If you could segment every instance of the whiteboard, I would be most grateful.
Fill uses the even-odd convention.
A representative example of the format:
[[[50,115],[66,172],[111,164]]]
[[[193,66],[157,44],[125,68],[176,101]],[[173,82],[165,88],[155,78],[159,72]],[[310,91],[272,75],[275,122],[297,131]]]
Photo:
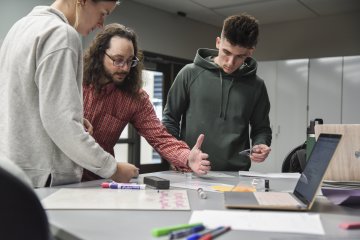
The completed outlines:
[[[186,190],[132,190],[110,189],[71,189],[63,188],[42,200],[42,204],[45,209],[91,209],[122,209],[145,210],[190,210],[190,207]]]

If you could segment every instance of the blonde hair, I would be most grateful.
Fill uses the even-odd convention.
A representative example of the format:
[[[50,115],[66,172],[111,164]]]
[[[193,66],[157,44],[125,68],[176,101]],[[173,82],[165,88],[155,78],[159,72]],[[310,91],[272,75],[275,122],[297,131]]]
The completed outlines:
[[[79,19],[78,15],[79,15],[78,13],[79,7],[81,4],[81,0],[75,0],[75,20],[73,25],[72,25],[76,30],[79,25]],[[103,1],[115,2],[117,6],[120,5],[121,2],[118,0],[88,0],[93,2],[95,3]]]
[[[76,30],[79,25],[79,19],[78,15],[79,16],[78,12],[79,8],[80,3],[81,4],[80,0],[76,0],[75,3],[75,20],[73,26]]]

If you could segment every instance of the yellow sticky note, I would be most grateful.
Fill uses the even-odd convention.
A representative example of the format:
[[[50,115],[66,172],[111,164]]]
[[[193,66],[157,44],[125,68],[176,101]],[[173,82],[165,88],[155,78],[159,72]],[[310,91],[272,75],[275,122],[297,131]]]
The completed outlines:
[[[211,188],[217,191],[224,192],[228,191],[241,192],[255,192],[256,190],[256,188],[255,187],[245,186],[215,186],[211,186]]]
[[[234,186],[211,186],[211,188],[217,191],[223,192],[227,191],[231,191],[232,190]]]
[[[245,186],[236,186],[236,187],[232,189],[232,191],[239,192],[255,192],[256,190],[256,188],[255,187]]]

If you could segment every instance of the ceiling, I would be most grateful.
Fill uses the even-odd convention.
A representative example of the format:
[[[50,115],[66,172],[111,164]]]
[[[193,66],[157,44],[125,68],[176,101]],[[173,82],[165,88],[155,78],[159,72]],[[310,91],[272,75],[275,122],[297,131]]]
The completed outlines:
[[[254,16],[259,20],[260,24],[270,24],[287,22],[292,21],[310,19],[333,15],[339,15],[358,12],[360,14],[360,0],[130,0],[132,1],[168,12],[173,14],[177,14],[201,22],[209,24],[214,26],[221,27],[224,19],[228,16],[245,12]]]

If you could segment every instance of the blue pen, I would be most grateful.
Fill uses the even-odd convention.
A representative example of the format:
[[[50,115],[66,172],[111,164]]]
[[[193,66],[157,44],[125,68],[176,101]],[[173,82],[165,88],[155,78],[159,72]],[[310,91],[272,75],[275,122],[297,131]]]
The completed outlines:
[[[218,228],[206,231],[203,233],[197,233],[193,234],[188,237],[187,236],[187,240],[197,240],[201,238],[203,236],[210,233],[214,232],[223,228],[224,227],[218,227]]]
[[[170,240],[181,238],[189,235],[195,233],[199,232],[205,229],[206,228],[202,225],[199,225],[192,228],[183,230],[179,230],[171,232],[170,236]]]

